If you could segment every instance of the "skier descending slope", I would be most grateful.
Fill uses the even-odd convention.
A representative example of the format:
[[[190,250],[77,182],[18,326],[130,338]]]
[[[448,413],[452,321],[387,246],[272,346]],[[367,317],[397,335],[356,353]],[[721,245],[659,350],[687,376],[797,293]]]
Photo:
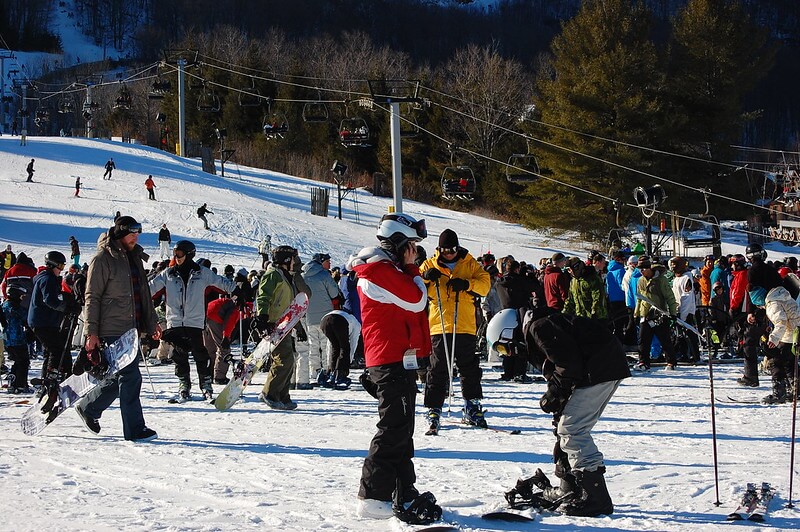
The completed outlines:
[[[402,504],[398,505],[395,515],[408,522],[426,523],[441,517],[441,509],[435,503],[435,498],[428,493],[420,495],[414,486],[416,479],[413,462],[414,448],[413,442],[417,357],[429,357],[431,350],[430,334],[426,312],[427,294],[418,267],[414,263],[416,256],[416,244],[427,236],[424,220],[417,221],[407,214],[385,214],[380,223],[377,236],[381,247],[366,247],[350,259],[346,269],[356,271],[359,280],[357,286],[361,304],[362,328],[367,369],[362,381],[368,391],[378,399],[378,431],[372,440],[368,454],[363,465],[359,493],[358,516],[373,518],[388,518],[392,516],[393,491],[397,490],[398,500],[416,510],[415,515],[406,515]]]
[[[548,380],[547,390],[539,401],[542,410],[552,414],[557,440],[554,449],[555,473],[561,480],[561,487],[551,488],[548,478],[539,470],[532,478],[517,481],[517,486],[505,496],[513,504],[517,496],[536,505],[552,508],[560,503],[559,510],[569,515],[592,517],[613,512],[613,504],[605,484],[603,455],[596,446],[590,433],[622,380],[630,376],[625,353],[620,343],[602,322],[594,319],[556,313],[543,317],[550,309],[542,309],[523,324],[524,339],[529,360]],[[499,327],[492,327],[495,336],[486,338],[495,348],[499,344],[512,342],[517,337],[512,330],[504,332]],[[538,494],[533,493],[533,486],[544,491]]]

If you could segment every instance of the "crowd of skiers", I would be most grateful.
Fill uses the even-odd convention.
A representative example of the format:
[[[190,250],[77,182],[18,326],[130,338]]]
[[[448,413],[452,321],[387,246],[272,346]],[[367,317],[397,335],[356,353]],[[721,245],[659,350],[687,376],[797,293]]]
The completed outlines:
[[[277,321],[300,291],[310,296],[307,317],[271,352],[260,400],[273,410],[292,410],[298,407],[290,392],[320,386],[341,390],[351,387],[350,368],[366,367],[359,381],[378,401],[379,424],[362,470],[359,514],[383,518],[393,514],[411,522],[429,522],[438,512],[434,496],[416,491],[413,458],[414,400],[421,381],[429,435],[439,434],[442,407],[455,377],[460,378],[463,422],[485,428],[480,362],[483,349],[501,356],[503,371],[499,379],[527,383],[529,366],[542,373],[548,385],[539,406],[553,415],[556,473],[562,484],[554,488],[542,472],[520,482],[508,495],[509,501],[538,497],[537,501],[572,515],[603,515],[614,511],[605,483],[603,458],[589,434],[622,380],[630,376],[625,350],[638,352],[637,370],[649,371],[654,338],[659,342],[667,368],[675,370],[681,356],[690,363],[699,359],[698,337],[685,332],[680,350],[673,344],[677,321],[708,328],[714,347],[728,341],[746,361],[740,385],[758,386],[758,357],[762,350],[771,367],[773,388],[765,403],[783,403],[794,393],[792,335],[800,322],[796,258],[773,264],[760,244],[749,245],[745,256],[709,257],[695,270],[680,256],[665,262],[612,249],[609,258],[595,251],[585,260],[556,253],[537,268],[508,256],[498,260],[490,253],[474,258],[451,229],[444,229],[430,258],[420,243],[427,235],[424,222],[399,213],[383,217],[377,234],[379,247],[367,247],[350,257],[344,268],[331,268],[331,256],[321,251],[304,265],[296,249],[286,245],[263,250],[263,269],[250,271],[227,265],[221,275],[208,259],[198,259],[196,246],[186,239],[173,243],[165,223],[159,232],[160,259],[145,270],[146,256],[137,241],[142,227],[131,216],[117,216],[112,227],[99,238],[97,255],[81,268],[78,241],[70,237],[71,265],[60,251],[48,252],[39,268],[23,253],[15,256],[10,245],[0,255],[3,298],[1,318],[11,367],[8,386],[12,393],[32,393],[28,381],[30,356],[42,350],[41,393],[71,373],[71,340],[82,316],[83,357],[135,327],[141,332],[150,363],[173,364],[177,381],[176,403],[192,399],[191,359],[195,364],[198,388],[205,399],[213,399],[213,385],[227,385],[234,370],[231,343],[247,344],[273,332]],[[101,413],[118,397],[126,439],[141,441],[157,437],[144,423],[139,398],[142,377],[135,363],[78,403],[76,410],[88,429],[99,434]]]

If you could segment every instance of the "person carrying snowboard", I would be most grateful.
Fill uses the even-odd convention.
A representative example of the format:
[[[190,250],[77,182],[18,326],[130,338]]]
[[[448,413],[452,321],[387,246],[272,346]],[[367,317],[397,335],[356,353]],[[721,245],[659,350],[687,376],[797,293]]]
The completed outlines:
[[[109,230],[101,235],[98,241],[97,253],[90,263],[87,276],[85,298],[85,325],[86,335],[85,348],[88,353],[95,353],[102,348],[102,343],[110,344],[132,328],[157,340],[161,337],[143,264],[147,257],[137,241],[143,227],[131,216],[120,216]],[[119,397],[123,434],[126,440],[138,442],[147,441],[157,438],[157,433],[146,426],[141,407],[140,394],[142,379],[138,364],[133,363],[120,370],[118,374],[91,390],[76,406],[76,411],[88,430],[97,435],[101,429],[99,420],[103,412]]]
[[[263,337],[272,333],[275,327],[275,323],[289,307],[297,294],[302,292],[311,297],[311,291],[302,276],[302,263],[295,248],[283,245],[273,249],[272,262],[260,281],[256,297],[257,314],[254,319],[254,326]],[[258,399],[274,410],[295,410],[298,404],[291,400],[289,389],[296,359],[295,340],[290,333],[277,345],[270,355],[270,364],[267,379]],[[306,336],[299,323],[294,334]]]

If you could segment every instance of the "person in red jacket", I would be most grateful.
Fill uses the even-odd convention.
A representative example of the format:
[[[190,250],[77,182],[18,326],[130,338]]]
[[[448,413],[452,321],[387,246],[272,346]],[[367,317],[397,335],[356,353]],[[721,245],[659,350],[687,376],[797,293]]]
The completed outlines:
[[[564,269],[567,262],[567,258],[563,253],[557,252],[552,257],[544,272],[544,289],[547,308],[548,307],[560,312],[563,308],[565,302],[569,294],[570,278],[569,274]]]
[[[145,186],[148,192],[150,201],[151,200],[156,200],[154,192],[154,188],[157,186],[154,183],[152,175],[149,175],[146,181],[145,182]]]
[[[210,366],[213,370],[214,384],[226,385],[231,380],[226,376],[230,365],[230,353],[231,337],[241,317],[246,317],[252,310],[252,303],[246,303],[244,313],[240,312],[236,298],[228,298],[224,297],[212,300],[207,307],[207,314],[206,327],[204,333],[204,342],[210,356]]]
[[[357,291],[360,297],[364,350],[367,369],[360,379],[366,390],[378,399],[378,430],[373,438],[363,465],[359,493],[358,515],[367,518],[388,518],[392,516],[393,493],[404,503],[425,498],[430,504],[418,504],[417,522],[434,520],[441,516],[441,509],[436,506],[432,494],[420,496],[414,485],[416,477],[412,460],[414,453],[413,443],[417,358],[430,357],[431,341],[426,310],[427,292],[415,261],[417,253],[415,244],[427,236],[424,220],[418,221],[406,214],[391,213],[382,217],[377,236],[381,247],[366,247],[348,261],[347,269],[356,272],[358,278]],[[400,510],[397,515],[402,519],[411,519]]]

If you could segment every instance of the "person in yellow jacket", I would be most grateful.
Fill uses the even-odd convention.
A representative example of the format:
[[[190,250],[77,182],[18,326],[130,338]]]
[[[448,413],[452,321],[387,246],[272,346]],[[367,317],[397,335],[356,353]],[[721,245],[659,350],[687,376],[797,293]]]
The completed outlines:
[[[431,300],[429,307],[429,322],[433,349],[425,383],[424,404],[429,410],[427,415],[430,426],[429,434],[438,434],[441,410],[451,382],[446,354],[453,346],[453,333],[455,329],[455,352],[450,354],[459,370],[462,394],[465,404],[463,411],[463,421],[468,424],[486,427],[481,401],[482,397],[481,374],[476,348],[477,323],[473,297],[486,297],[491,285],[490,276],[467,250],[459,246],[458,236],[451,229],[446,229],[441,233],[435,254],[421,265],[420,269]],[[441,300],[442,316],[440,316],[436,288],[438,283]],[[454,327],[456,301],[458,301],[458,317]]]

